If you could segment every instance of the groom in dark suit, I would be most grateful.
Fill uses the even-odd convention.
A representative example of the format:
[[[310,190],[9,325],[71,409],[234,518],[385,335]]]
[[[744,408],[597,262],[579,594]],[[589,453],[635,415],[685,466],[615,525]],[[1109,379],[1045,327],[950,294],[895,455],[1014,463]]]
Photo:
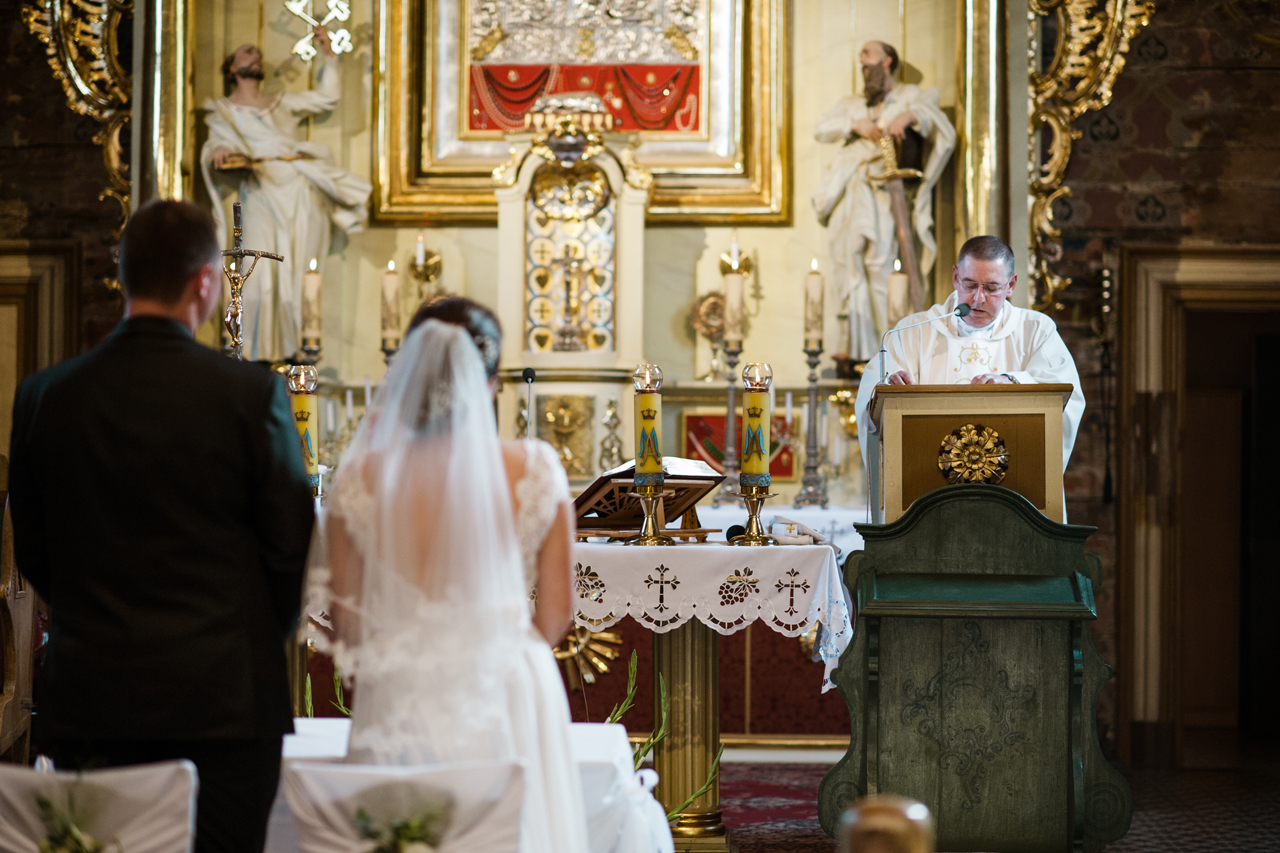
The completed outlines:
[[[213,220],[188,203],[159,201],[135,211],[121,238],[119,272],[126,299],[125,318],[103,345],[26,379],[17,391],[13,419],[10,484],[17,566],[52,608],[49,642],[39,690],[37,737],[60,769],[121,765],[188,757],[200,772],[196,851],[261,851],[278,779],[282,738],[292,727],[284,645],[297,619],[314,509],[283,380],[270,369],[233,360],[194,342],[193,331],[210,317],[219,302],[221,267]]]

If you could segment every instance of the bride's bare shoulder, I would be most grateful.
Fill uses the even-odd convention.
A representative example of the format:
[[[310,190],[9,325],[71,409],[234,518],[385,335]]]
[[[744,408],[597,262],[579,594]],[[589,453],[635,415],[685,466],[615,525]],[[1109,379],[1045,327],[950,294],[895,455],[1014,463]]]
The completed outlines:
[[[528,452],[526,440],[501,440],[500,445],[504,463],[509,479],[516,483],[523,475],[527,466]]]

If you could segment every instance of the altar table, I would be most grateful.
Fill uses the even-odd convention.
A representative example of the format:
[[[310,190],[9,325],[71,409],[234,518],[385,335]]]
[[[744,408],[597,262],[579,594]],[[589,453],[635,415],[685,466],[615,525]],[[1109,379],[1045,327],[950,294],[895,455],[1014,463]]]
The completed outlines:
[[[833,549],[825,545],[753,547],[690,543],[669,547],[643,547],[587,542],[575,544],[573,551],[575,622],[598,632],[629,616],[655,633],[655,703],[660,701],[656,683],[659,673],[665,680],[669,704],[669,734],[653,751],[659,780],[656,797],[670,812],[704,785],[719,745],[718,639],[757,621],[786,636],[800,636],[817,623],[824,625],[817,649],[825,665],[821,691],[831,689],[830,674],[853,635],[848,600]],[[684,810],[673,830],[677,851],[729,851],[731,845],[720,815],[718,781]],[[660,709],[655,709],[655,721],[662,719]]]

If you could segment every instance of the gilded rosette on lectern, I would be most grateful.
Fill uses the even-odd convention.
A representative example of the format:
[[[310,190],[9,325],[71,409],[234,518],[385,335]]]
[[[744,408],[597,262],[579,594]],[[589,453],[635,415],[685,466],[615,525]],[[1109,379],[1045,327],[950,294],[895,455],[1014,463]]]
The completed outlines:
[[[644,513],[644,521],[639,535],[628,541],[628,544],[647,545],[671,545],[675,542],[671,537],[661,534],[655,512],[657,502],[661,499],[665,478],[662,456],[662,403],[661,396],[662,374],[660,367],[654,364],[640,363],[633,373],[635,428],[635,444],[634,493],[641,502]]]
[[[773,496],[769,492],[771,477],[769,472],[771,411],[770,388],[772,380],[772,367],[766,363],[747,363],[742,374],[744,386],[742,413],[743,434],[740,459],[739,496],[743,498],[749,514],[745,533],[731,540],[732,545],[759,545],[776,544],[776,540],[765,534],[759,518],[759,513],[764,500]]]
[[[317,393],[318,377],[316,369],[313,365],[296,365],[288,368],[287,383],[291,398],[291,406],[300,441],[300,449],[313,494],[318,496],[320,488],[318,453],[319,447],[319,398]]]

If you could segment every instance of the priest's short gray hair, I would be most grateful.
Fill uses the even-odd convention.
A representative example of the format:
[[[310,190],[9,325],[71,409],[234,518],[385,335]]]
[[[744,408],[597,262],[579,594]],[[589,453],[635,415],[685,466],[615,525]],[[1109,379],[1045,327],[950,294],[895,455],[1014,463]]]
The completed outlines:
[[[1014,253],[1004,241],[997,237],[989,235],[979,235],[971,238],[964,243],[958,254],[956,264],[958,268],[966,258],[984,261],[1001,261],[1004,267],[1006,276],[1013,278],[1016,264]]]

